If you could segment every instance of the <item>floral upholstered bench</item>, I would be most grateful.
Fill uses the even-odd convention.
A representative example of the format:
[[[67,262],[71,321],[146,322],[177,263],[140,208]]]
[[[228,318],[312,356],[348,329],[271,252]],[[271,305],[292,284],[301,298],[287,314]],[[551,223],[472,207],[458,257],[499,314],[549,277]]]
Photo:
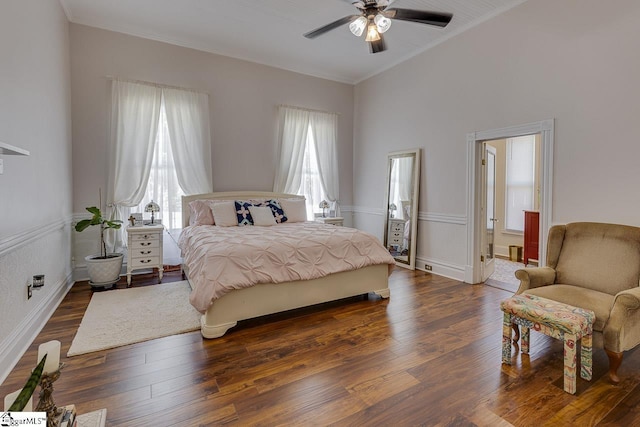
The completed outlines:
[[[575,395],[576,389],[576,346],[581,340],[581,379],[592,380],[592,328],[595,317],[594,311],[583,309],[533,295],[523,294],[514,296],[501,302],[501,309],[504,313],[503,319],[502,362],[511,365],[511,332],[514,325],[520,325],[522,329],[521,349],[524,354],[529,354],[530,328],[554,338],[564,340],[564,391]],[[516,333],[515,344],[518,339]]]

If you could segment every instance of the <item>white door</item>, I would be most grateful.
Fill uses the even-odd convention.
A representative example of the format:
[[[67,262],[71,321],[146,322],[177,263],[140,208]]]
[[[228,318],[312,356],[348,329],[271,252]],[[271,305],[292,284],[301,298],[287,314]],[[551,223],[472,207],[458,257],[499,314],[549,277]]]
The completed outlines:
[[[495,208],[496,204],[495,193],[496,165],[496,149],[488,144],[483,143],[482,168],[482,203],[481,210],[483,229],[482,235],[481,256],[481,276],[483,282],[493,274],[495,266],[494,262],[495,258],[494,249],[495,224],[497,220],[495,217]]]

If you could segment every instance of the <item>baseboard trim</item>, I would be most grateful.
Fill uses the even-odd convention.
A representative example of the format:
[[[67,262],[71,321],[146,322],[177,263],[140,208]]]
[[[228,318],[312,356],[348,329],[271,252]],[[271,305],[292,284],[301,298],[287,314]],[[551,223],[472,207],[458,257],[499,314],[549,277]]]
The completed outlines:
[[[456,280],[465,281],[465,266],[453,264],[431,259],[416,257],[416,269],[434,274]],[[428,271],[425,267],[425,264],[431,265],[432,269]]]
[[[43,328],[62,301],[74,283],[71,273],[62,282],[58,282],[56,291],[51,293],[49,297],[40,301],[14,330],[13,332],[0,343],[0,364],[3,368],[0,372],[0,383],[3,383]],[[34,359],[34,368],[37,363]]]

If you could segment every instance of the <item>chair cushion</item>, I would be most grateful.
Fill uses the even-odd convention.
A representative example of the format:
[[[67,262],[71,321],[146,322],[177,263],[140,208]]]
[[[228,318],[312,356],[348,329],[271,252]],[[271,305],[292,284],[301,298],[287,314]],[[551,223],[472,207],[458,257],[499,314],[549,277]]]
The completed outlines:
[[[592,310],[595,314],[596,318],[592,330],[602,332],[609,318],[611,308],[614,300],[614,295],[576,286],[560,284],[549,285],[527,290],[523,293],[537,296],[588,310]]]
[[[636,227],[612,224],[580,222],[567,224],[564,233],[564,237],[556,267],[556,283],[570,284],[613,295],[623,290],[637,287],[640,279],[640,228]],[[577,296],[574,301],[581,301]]]

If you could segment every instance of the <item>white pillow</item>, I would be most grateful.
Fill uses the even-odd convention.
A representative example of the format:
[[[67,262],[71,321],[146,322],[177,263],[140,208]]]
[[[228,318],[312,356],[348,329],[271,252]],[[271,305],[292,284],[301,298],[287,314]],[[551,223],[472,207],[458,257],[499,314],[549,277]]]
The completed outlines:
[[[234,226],[238,226],[238,221],[235,209],[234,201],[220,201],[212,204],[211,209],[213,213],[215,224],[216,225],[224,227]]]
[[[272,226],[277,224],[271,208],[267,206],[262,207],[260,206],[249,206],[248,208],[252,218],[254,226]]]
[[[279,202],[284,212],[287,217],[287,222],[303,222],[307,221],[306,206],[305,199],[304,198],[300,199],[279,199]]]

